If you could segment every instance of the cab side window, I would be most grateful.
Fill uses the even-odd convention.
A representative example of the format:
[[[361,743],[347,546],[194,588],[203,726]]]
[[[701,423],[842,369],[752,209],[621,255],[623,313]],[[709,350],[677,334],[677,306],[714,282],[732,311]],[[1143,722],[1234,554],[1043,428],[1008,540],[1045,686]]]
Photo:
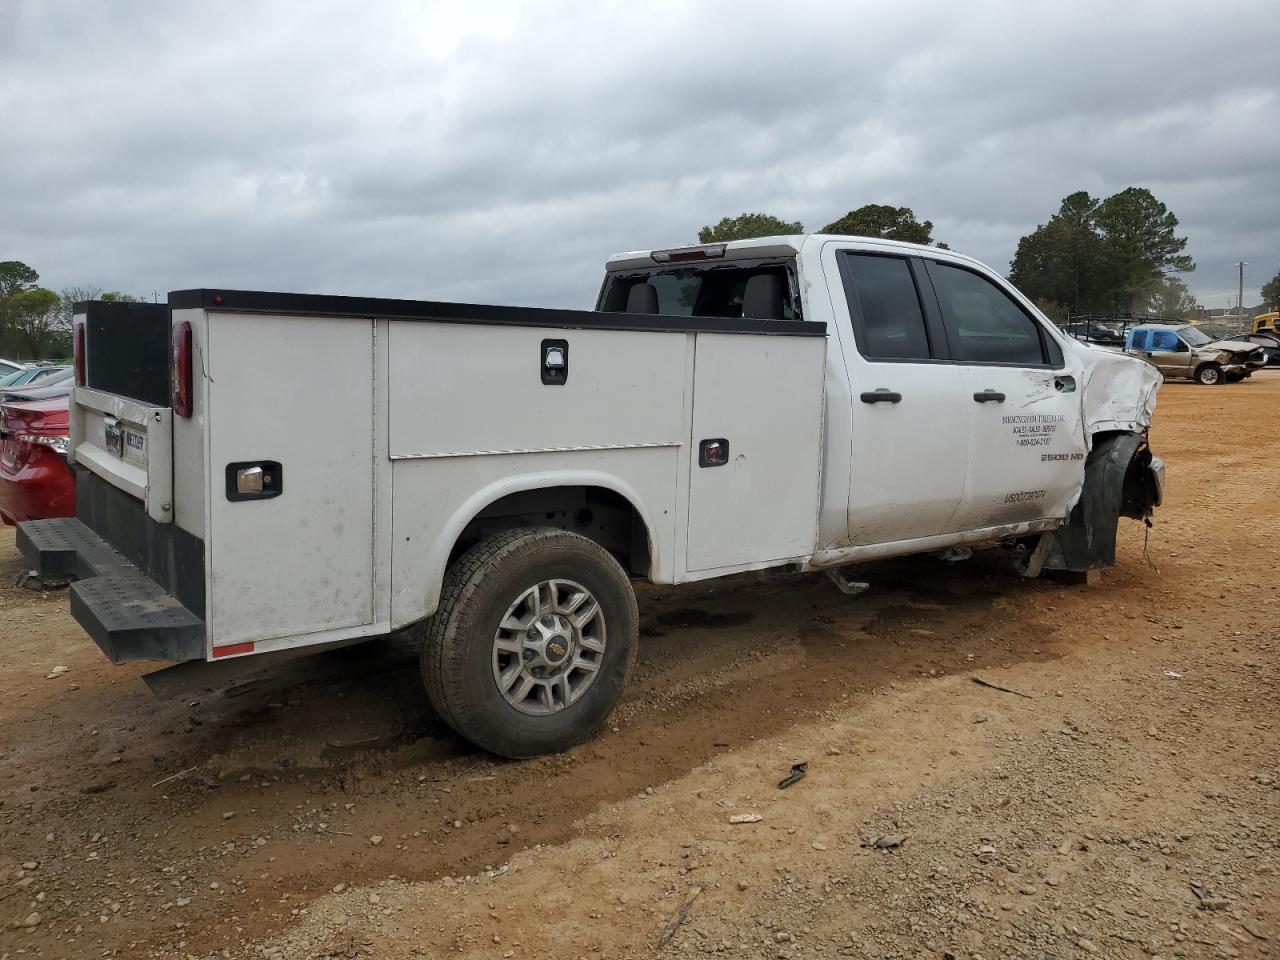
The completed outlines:
[[[842,254],[842,272],[859,350],[868,360],[929,360],[931,356],[930,343],[923,311],[911,266],[905,258],[856,253]]]
[[[966,269],[930,260],[928,270],[941,310],[954,360],[961,363],[986,363],[1037,366],[1061,364],[1062,356],[1058,346],[1026,311],[1002,290],[985,277]]]
[[[1131,349],[1142,351],[1147,351],[1151,349],[1149,345],[1149,331],[1143,330],[1136,330],[1131,335]]]
[[[1172,331],[1165,331],[1150,331],[1149,335],[1153,343],[1151,350],[1158,351],[1174,352],[1179,350],[1181,342],[1177,335]]]

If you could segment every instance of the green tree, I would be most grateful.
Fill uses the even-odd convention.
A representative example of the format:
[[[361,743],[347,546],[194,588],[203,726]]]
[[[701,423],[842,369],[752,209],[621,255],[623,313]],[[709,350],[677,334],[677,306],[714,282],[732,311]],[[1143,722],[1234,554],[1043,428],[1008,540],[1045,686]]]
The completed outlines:
[[[699,230],[698,237],[700,243],[715,243],[759,237],[802,233],[804,228],[800,222],[788,222],[766,213],[745,213],[736,217],[726,217],[713,226],[705,226]]]
[[[1102,238],[1113,296],[1118,304],[1137,313],[1141,304],[1154,295],[1168,272],[1191,272],[1196,267],[1192,258],[1182,253],[1188,240],[1175,234],[1179,219],[1146,188],[1131,187],[1101,201],[1094,213],[1094,222]]]
[[[1280,270],[1276,275],[1263,286],[1261,292],[1262,301],[1263,305],[1275,309],[1280,308]]]
[[[60,308],[61,300],[55,291],[42,288],[21,290],[10,297],[8,307],[11,339],[17,346],[19,354],[29,359],[37,359],[46,354],[63,331],[66,325]]]
[[[37,288],[39,276],[35,270],[20,261],[0,261],[0,353],[8,353],[17,348],[17,339],[15,328],[18,317],[19,299],[21,295]]]
[[[35,288],[39,279],[38,273],[26,264],[19,261],[0,262],[0,299],[5,299],[21,291]]]
[[[1067,305],[1072,313],[1116,311],[1141,312],[1147,301],[1157,293],[1167,273],[1194,270],[1194,261],[1182,254],[1187,238],[1176,236],[1177,218],[1145,188],[1130,188],[1100,201],[1081,190],[1063,199],[1058,212],[1047,222],[1020,239],[1011,267],[1010,280],[1033,300],[1046,300]]]
[[[1079,191],[1064,198],[1057,213],[1031,233],[1021,238],[1011,264],[1010,281],[1032,299],[1065,305],[1072,314],[1110,309],[1101,280],[1104,257],[1101,240],[1094,227],[1093,218],[1099,202],[1086,192]]]
[[[918,221],[910,207],[894,207],[882,204],[867,204],[846,214],[823,228],[822,233],[879,238],[926,244],[932,243],[932,233],[933,225],[931,221]]]
[[[1187,286],[1179,277],[1165,277],[1150,297],[1147,306],[1147,311],[1150,315],[1187,321],[1196,311],[1196,299]]]

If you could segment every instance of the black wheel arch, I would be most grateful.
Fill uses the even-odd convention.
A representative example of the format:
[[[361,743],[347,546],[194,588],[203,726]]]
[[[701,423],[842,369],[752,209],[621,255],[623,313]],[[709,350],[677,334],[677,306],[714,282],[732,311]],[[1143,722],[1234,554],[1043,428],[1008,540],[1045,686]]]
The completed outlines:
[[[1086,460],[1084,481],[1080,498],[1065,525],[1044,535],[1046,546],[1041,569],[1080,572],[1114,565],[1118,522],[1121,516],[1146,521],[1160,501],[1160,489],[1152,467],[1152,456],[1145,435],[1131,432],[1112,432],[1093,435],[1090,454]]]

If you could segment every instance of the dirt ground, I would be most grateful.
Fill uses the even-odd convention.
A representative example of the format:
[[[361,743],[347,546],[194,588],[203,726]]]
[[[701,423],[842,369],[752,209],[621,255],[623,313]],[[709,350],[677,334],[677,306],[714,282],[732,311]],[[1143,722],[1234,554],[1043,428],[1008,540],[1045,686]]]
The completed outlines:
[[[193,701],[152,699],[134,666],[112,668],[67,614],[65,593],[43,596],[10,586],[20,568],[11,530],[0,533],[0,771],[0,958],[178,957],[205,958],[613,958],[718,954],[756,958],[1264,957],[1280,953],[1280,442],[1280,373],[1234,386],[1165,385],[1151,439],[1168,464],[1169,494],[1145,550],[1142,525],[1123,520],[1119,564],[1094,587],[1018,579],[998,549],[953,566],[924,557],[870,566],[871,594],[848,599],[821,576],[772,576],[642,595],[643,634],[639,670],[609,732],[567,755],[520,763],[498,761],[459,742],[429,713],[413,664],[386,647],[359,647],[282,667],[264,679]],[[802,761],[808,774],[785,790],[776,783]],[[975,675],[1017,693],[975,684]]]

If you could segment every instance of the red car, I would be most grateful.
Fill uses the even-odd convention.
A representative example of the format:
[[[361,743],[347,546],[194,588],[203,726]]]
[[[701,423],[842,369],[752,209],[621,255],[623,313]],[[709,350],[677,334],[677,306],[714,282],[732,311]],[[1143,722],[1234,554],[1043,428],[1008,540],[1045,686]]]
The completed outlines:
[[[9,525],[28,520],[76,516],[74,476],[66,461],[69,427],[69,396],[0,404],[0,517]]]

